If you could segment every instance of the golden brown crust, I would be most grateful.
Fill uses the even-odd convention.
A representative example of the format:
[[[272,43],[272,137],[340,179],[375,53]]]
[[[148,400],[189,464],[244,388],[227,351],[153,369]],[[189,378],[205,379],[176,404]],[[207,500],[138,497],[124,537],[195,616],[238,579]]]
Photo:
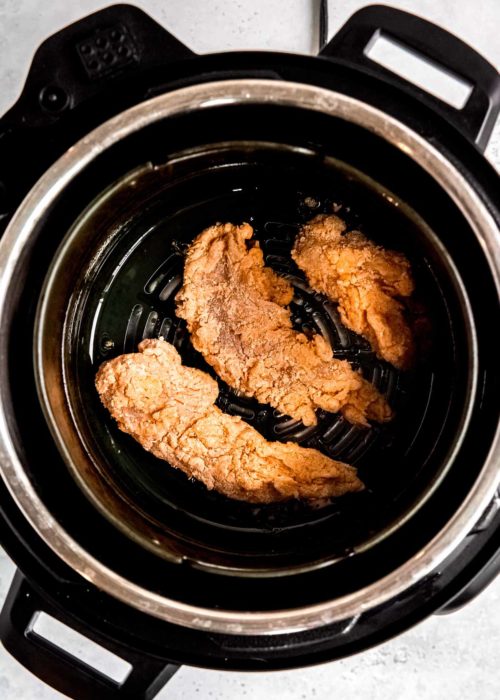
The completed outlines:
[[[414,361],[415,349],[412,331],[406,319],[405,308],[399,299],[411,296],[414,288],[410,265],[404,254],[378,247],[357,230],[344,234],[346,224],[336,215],[319,215],[303,226],[296,239],[292,252],[293,259],[306,274],[310,286],[338,303],[341,319],[346,326],[367,339],[378,356],[401,369],[408,369]]]
[[[391,417],[391,411],[383,396],[345,361],[334,359],[329,344],[318,334],[312,340],[293,329],[289,311],[285,307],[292,299],[293,291],[289,283],[264,265],[262,250],[256,241],[248,247],[253,231],[251,225],[236,226],[230,223],[213,225],[198,236],[189,249],[185,265],[183,286],[177,296],[177,314],[187,322],[193,344],[226,383],[245,394],[251,396],[308,425],[316,424],[315,408],[321,408],[333,412],[341,411],[350,422],[367,425],[369,419],[384,421]]]
[[[144,340],[139,346],[139,352],[120,356],[103,364],[96,375],[96,387],[103,403],[117,422],[120,429],[133,437],[147,450],[205,484],[208,489],[215,489],[228,497],[258,503],[266,503],[296,498],[313,501],[360,490],[364,487],[353,467],[333,460],[314,449],[303,448],[294,443],[269,442],[258,432],[238,417],[227,415],[214,405],[218,392],[217,383],[207,374],[199,370],[182,366],[180,356],[172,345],[161,340]]]

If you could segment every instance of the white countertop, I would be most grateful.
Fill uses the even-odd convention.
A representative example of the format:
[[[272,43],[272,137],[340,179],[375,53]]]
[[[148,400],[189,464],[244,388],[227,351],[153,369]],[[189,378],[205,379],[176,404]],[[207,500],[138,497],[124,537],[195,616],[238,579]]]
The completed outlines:
[[[500,696],[500,577],[479,597],[464,609],[446,617],[431,617],[412,630],[372,650],[348,659],[307,669],[259,674],[219,672],[183,667],[157,698],[173,700],[260,700],[264,698],[275,700],[327,699],[337,697],[348,700],[497,700]],[[313,0],[152,0],[135,3],[198,53],[237,49],[263,49],[314,54],[317,44],[317,3]],[[0,0],[0,114],[4,112],[19,94],[35,49],[44,38],[71,22],[111,3],[94,0],[53,0],[43,3],[39,0]],[[478,49],[492,63],[500,69],[500,0],[393,0],[388,4],[412,11],[445,27]],[[17,663],[0,646],[0,700],[46,700],[64,697],[42,684]],[[331,36],[355,10],[369,3],[358,0],[329,0]],[[0,604],[4,600],[14,569],[13,563],[0,551]],[[486,153],[500,170],[500,129],[496,131]]]

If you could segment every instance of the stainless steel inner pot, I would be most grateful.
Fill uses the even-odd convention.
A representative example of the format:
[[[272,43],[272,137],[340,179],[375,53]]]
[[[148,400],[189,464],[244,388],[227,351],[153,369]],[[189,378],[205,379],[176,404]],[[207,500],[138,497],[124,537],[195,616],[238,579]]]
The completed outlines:
[[[39,221],[55,199],[92,160],[125,137],[159,120],[180,114],[224,105],[267,104],[302,108],[341,118],[371,131],[408,155],[431,175],[454,201],[481,242],[497,286],[500,278],[500,270],[498,230],[486,207],[461,173],[432,146],[406,126],[372,107],[341,94],[306,85],[264,80],[236,80],[201,85],[176,91],[142,103],[104,124],[79,142],[51,167],[28,195],[11,222],[0,245],[0,312],[5,301],[6,292]],[[349,594],[317,605],[287,610],[245,613],[211,609],[185,604],[136,585],[97,561],[68,535],[43,504],[28,478],[15,450],[8,426],[8,418],[2,406],[0,413],[0,456],[2,474],[16,502],[35,529],[64,561],[100,588],[128,603],[165,620],[190,627],[239,634],[268,634],[316,627],[356,615],[388,600],[420,580],[447,557],[472,527],[493,496],[500,480],[498,472],[499,442],[498,433],[478,479],[459,509],[437,536],[405,564],[375,583]],[[35,357],[39,364],[42,396],[49,422],[67,462],[71,462],[75,445],[68,445],[61,433],[51,401],[52,384],[47,381],[38,344]],[[477,387],[470,386],[471,396]]]

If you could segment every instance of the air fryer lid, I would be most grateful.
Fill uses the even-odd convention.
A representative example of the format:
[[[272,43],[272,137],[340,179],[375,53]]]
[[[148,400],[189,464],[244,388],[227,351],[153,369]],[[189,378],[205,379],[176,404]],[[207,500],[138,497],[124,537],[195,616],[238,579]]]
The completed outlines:
[[[173,156],[170,161],[174,164],[172,178],[165,184],[164,169],[140,171],[121,183],[119,190],[125,183],[129,185],[135,178],[140,185],[139,192],[146,195],[147,207],[142,217],[134,218],[134,208],[141,203],[140,198],[127,205],[127,227],[121,227],[119,234],[114,237],[113,246],[102,251],[102,257],[93,258],[99,274],[92,267],[85,264],[82,267],[90,273],[85,282],[89,284],[86,290],[78,278],[75,286],[77,292],[84,292],[82,296],[89,295],[84,299],[76,299],[76,305],[73,308],[75,315],[71,320],[80,324],[84,316],[78,317],[78,303],[85,305],[87,302],[90,306],[100,297],[96,296],[99,283],[101,286],[106,278],[106,264],[109,268],[107,278],[109,280],[109,271],[116,270],[117,261],[124,261],[121,267],[126,268],[128,260],[124,252],[131,249],[131,239],[137,241],[145,233],[144,228],[141,235],[140,227],[150,226],[149,230],[151,245],[165,245],[161,250],[163,257],[159,261],[153,261],[157,264],[169,258],[169,248],[172,245],[172,239],[182,244],[182,233],[188,230],[191,237],[199,231],[199,224],[204,219],[205,223],[211,223],[210,218],[214,211],[214,202],[216,201],[219,208],[221,202],[226,204],[226,207],[231,208],[233,200],[238,200],[239,212],[254,216],[258,235],[272,246],[287,243],[286,237],[290,236],[290,224],[297,223],[297,204],[300,203],[300,194],[295,190],[295,199],[290,199],[293,177],[286,177],[287,168],[302,170],[313,177],[307,182],[319,185],[325,173],[331,173],[332,180],[341,190],[343,181],[345,192],[346,170],[340,161],[345,162],[347,160],[342,152],[342,145],[352,147],[353,158],[349,158],[348,162],[352,163],[366,158],[362,172],[375,175],[373,162],[369,163],[370,152],[362,151],[367,138],[373,146],[377,141],[369,131],[377,133],[390,142],[397,142],[400,148],[411,149],[415,160],[420,161],[428,170],[431,164],[436,177],[442,184],[446,184],[458,200],[458,185],[460,188],[460,196],[466,199],[458,202],[464,210],[467,207],[466,215],[474,210],[477,215],[474,220],[469,217],[471,229],[451,204],[445,191],[440,191],[440,204],[443,203],[443,212],[452,217],[448,221],[460,224],[460,233],[472,241],[475,238],[471,228],[477,226],[480,221],[481,233],[493,241],[493,223],[475,195],[456,171],[439,154],[404,127],[382,114],[344,96],[318,89],[293,84],[269,83],[267,81],[230,81],[208,86],[192,88],[163,96],[129,111],[104,126],[57,163],[51,175],[57,178],[52,183],[46,182],[50,196],[57,197],[62,190],[69,183],[71,176],[76,170],[75,163],[78,163],[78,168],[81,169],[85,178],[84,167],[91,159],[92,154],[99,150],[106,157],[106,147],[114,143],[124,145],[123,138],[129,132],[141,136],[137,130],[141,126],[145,127],[148,122],[156,124],[156,136],[163,135],[163,143],[168,143],[168,129],[165,129],[162,119],[168,116],[170,110],[182,113],[187,109],[202,108],[204,110],[218,104],[218,100],[224,99],[227,102],[240,105],[246,103],[245,108],[251,111],[249,105],[261,104],[272,101],[280,108],[276,108],[279,111],[285,106],[289,109],[299,106],[314,111],[300,114],[300,122],[293,122],[296,127],[300,123],[301,127],[314,119],[318,130],[302,129],[302,137],[297,137],[298,130],[295,130],[288,124],[284,127],[283,120],[272,119],[272,108],[266,107],[266,117],[269,117],[264,129],[269,132],[265,140],[275,145],[249,149],[247,145],[233,144],[228,148],[227,144],[225,146],[215,146],[219,142],[213,136],[206,143],[211,144],[209,149],[203,148],[184,156],[184,163],[198,159],[197,166],[191,174],[188,168],[184,170],[184,183],[178,172],[182,172],[181,159]],[[405,228],[404,219],[412,219],[409,213],[396,214],[409,238],[400,246],[415,260],[417,272],[423,281],[421,285],[432,304],[433,313],[438,321],[438,338],[443,342],[439,344],[438,353],[433,355],[433,361],[438,365],[427,365],[425,371],[428,373],[431,367],[431,373],[437,366],[442,372],[435,373],[432,383],[437,383],[436,402],[433,401],[433,406],[426,408],[418,414],[420,419],[432,414],[433,409],[441,412],[443,435],[446,435],[446,443],[443,444],[444,457],[438,467],[436,462],[434,469],[426,474],[427,484],[431,483],[434,477],[434,485],[438,486],[438,479],[445,476],[445,468],[443,466],[447,458],[453,455],[453,465],[449,459],[447,467],[453,467],[447,477],[447,484],[453,473],[453,478],[463,486],[468,480],[469,484],[475,479],[483,462],[484,454],[465,478],[461,466],[466,458],[465,443],[472,438],[470,421],[473,418],[471,411],[476,389],[479,367],[478,348],[481,346],[475,343],[475,325],[477,333],[477,319],[474,317],[474,305],[465,293],[459,277],[468,273],[448,231],[440,230],[437,232],[435,226],[427,229],[423,225],[415,225],[414,216],[411,224],[407,223]],[[425,556],[420,556],[418,565],[411,560],[393,575],[391,572],[385,581],[382,591],[373,581],[366,587],[337,600],[326,600],[320,604],[321,609],[333,620],[335,615],[345,616],[350,606],[358,606],[363,599],[374,601],[373,594],[377,595],[379,601],[386,595],[388,598],[397,589],[406,586],[409,579],[402,575],[406,570],[407,576],[411,575],[411,580],[415,580],[436,563],[439,557],[444,557],[458,537],[460,538],[481,510],[495,488],[496,474],[494,474],[488,461],[481,477],[476,483],[467,501],[463,503],[461,510],[452,518],[436,541],[426,550]],[[111,347],[106,340],[113,342],[113,350],[117,354],[123,350],[121,345],[117,349],[114,345],[123,339],[132,344],[138,337],[133,333],[123,333],[123,337],[117,336],[116,338],[106,328],[97,328],[103,317],[92,317],[97,324],[96,329],[109,334],[109,339],[96,332],[94,340],[101,345],[89,344],[85,346],[84,353],[87,353],[87,369],[81,363],[76,363],[77,371],[88,372],[89,360],[98,359],[98,353],[109,352]],[[169,210],[168,186],[171,186],[175,195],[182,195],[184,186],[184,192],[189,192],[190,187],[198,188],[198,193],[206,191],[207,197],[203,202],[203,207],[194,212],[195,206],[190,209],[188,205],[181,218],[176,222]],[[154,595],[155,608],[152,613],[172,619],[171,615],[180,614],[182,619],[175,619],[183,624],[195,624],[192,618],[189,620],[183,615],[183,606],[172,605],[172,602],[163,597],[160,600]],[[113,575],[113,593],[119,597],[127,597],[134,605],[142,595],[146,600],[149,594],[126,585],[126,582]],[[399,159],[407,164],[408,170],[415,178],[411,184],[426,180],[428,191],[435,195],[439,190],[429,182],[429,178],[414,165],[413,166],[407,157],[394,153],[384,145],[391,152],[391,158],[396,162]],[[345,511],[340,511],[340,518],[348,517],[344,522],[357,524],[359,521],[361,530],[357,531],[358,541],[354,543],[356,547],[374,533],[363,528],[365,523],[356,519],[355,509],[347,506]],[[463,499],[464,491],[457,490],[442,511],[443,518],[437,517],[433,525],[435,528],[434,533],[444,524],[451,514],[447,507],[451,505],[455,509]],[[318,139],[321,143],[321,150],[317,143],[312,143],[306,134],[321,134],[322,137],[326,136],[324,126],[327,120],[322,115],[317,115],[315,111],[340,116],[346,121],[337,121],[329,116],[330,124],[331,124],[330,143],[327,138]],[[260,198],[254,197],[256,191],[262,192],[264,202],[276,208],[272,209],[273,218],[275,213],[278,215],[275,223],[281,224],[273,235],[273,229],[268,226],[273,221],[263,217],[264,213],[260,211]],[[238,122],[247,141],[252,138],[256,139],[260,127],[251,119]],[[111,230],[104,217],[99,213],[99,219],[94,220],[94,224],[100,220],[101,224],[95,228],[95,236],[109,243]],[[143,277],[139,279],[140,285],[131,285],[128,291],[123,284],[122,291],[137,294],[137,290],[142,289],[144,304],[150,303],[147,290],[144,288],[152,278],[146,277],[142,270]],[[146,314],[143,316],[143,309],[141,309],[142,324],[150,319],[149,332],[158,333],[164,318],[158,327],[159,316],[152,325],[150,313],[155,312],[154,306],[146,308]],[[260,520],[261,532],[256,533],[264,542],[280,536],[276,532],[269,532],[269,522]],[[11,232],[16,230],[15,224],[27,232],[29,225],[35,223],[33,219],[23,223],[23,214],[28,211],[28,202],[25,209],[20,211],[11,227]],[[352,550],[352,544],[344,541],[339,544],[338,539],[327,555],[336,557],[345,553],[345,549]],[[106,568],[94,560],[92,563],[93,575],[98,577],[100,586],[105,587]],[[211,128],[215,130],[223,110],[219,107],[216,117],[211,120],[209,112],[205,110],[203,115],[208,120],[208,128],[201,138],[206,138]],[[123,301],[124,307],[129,311],[125,317],[122,317],[121,323],[125,322],[125,328],[130,328],[130,319],[136,318],[133,315],[134,306],[129,306],[130,298]],[[238,536],[244,539],[244,534],[240,533],[248,528],[248,514],[243,513],[243,518],[237,522]],[[210,522],[221,530],[230,530],[227,523],[232,513],[217,514],[219,520],[225,518],[221,528],[219,523]],[[490,271],[476,243],[473,247],[477,251],[477,259],[482,260],[482,268],[487,274],[484,279],[491,279]],[[236,195],[235,186],[225,174],[236,175],[242,186],[242,195]],[[326,153],[331,154],[333,136],[337,137],[339,144],[333,152],[337,156],[335,163],[325,158]],[[292,624],[290,621],[295,616],[301,616],[302,625],[307,613],[290,610],[286,616],[286,624]],[[76,196],[76,183],[64,191],[67,206],[73,196]],[[76,337],[83,338],[87,342],[87,330],[81,325],[82,335],[72,333],[72,327],[66,337],[70,341]],[[258,556],[268,553],[268,548],[262,547],[260,551],[257,548],[262,545],[253,545],[253,551],[250,549],[250,555],[254,558],[256,548]],[[433,237],[432,229],[444,243],[446,239],[447,256]],[[291,513],[293,525],[301,524],[304,513]],[[339,522],[339,515],[335,510],[328,514],[327,520],[330,518],[329,528],[336,521]],[[65,549],[64,537],[52,543],[60,553]],[[367,185],[354,181],[346,189],[354,192]],[[214,507],[207,501],[205,507],[212,515],[220,508],[216,499]],[[217,621],[224,613],[203,611],[213,621]],[[71,547],[73,555],[80,557],[86,553],[73,543]],[[378,187],[371,182],[372,197],[373,202],[370,207],[379,207],[378,211],[383,209],[381,204],[376,205],[373,193]],[[375,435],[373,444],[378,450],[385,435]],[[391,175],[386,172],[382,178],[376,178],[385,185],[390,185]],[[278,174],[280,177],[275,182],[280,182],[277,188],[278,195],[275,200],[275,193],[270,184]],[[176,492],[183,498],[183,490],[185,486],[194,491],[193,484],[181,484]],[[63,319],[55,315],[53,318],[53,328],[57,331],[61,327],[60,321]],[[153,180],[153,189],[149,182],[145,191],[142,190],[141,178],[145,175],[146,180]],[[326,206],[325,200],[329,196],[325,192],[315,191],[312,194],[319,195],[319,199]],[[175,237],[162,235],[168,225],[176,231]],[[295,553],[293,546],[283,553],[285,565],[289,565],[286,557]],[[412,436],[416,439],[421,439],[420,432],[415,429],[416,423],[412,423]],[[435,211],[433,215],[428,206],[425,219],[439,219]],[[399,454],[400,462],[412,441],[408,441]],[[365,133],[352,126],[352,122],[360,124],[369,130]],[[404,428],[394,438],[395,442],[403,442]],[[45,406],[53,410],[50,404],[51,396],[44,394]],[[159,190],[164,209],[158,208],[158,199],[154,202]],[[377,367],[370,366],[371,358],[367,361],[367,371],[371,370],[375,376]],[[131,152],[138,152],[135,150],[133,140],[125,144]],[[80,231],[86,222],[82,219],[72,233]],[[71,389],[71,381],[69,385],[70,392],[78,385],[80,391],[87,391],[78,383],[74,383]],[[276,425],[281,425],[279,420],[272,420],[269,428],[275,430]],[[75,367],[71,368],[70,363],[76,357],[78,350],[66,367],[66,371],[75,371]],[[137,333],[144,334],[145,325],[137,324]],[[383,483],[386,487],[391,479],[386,475],[392,471],[385,472]],[[417,381],[415,397],[425,384]],[[152,154],[153,161],[158,162],[158,141],[156,141],[156,155]],[[176,131],[176,138],[181,133],[183,138],[190,129]],[[456,404],[453,406],[454,397],[461,397],[459,410]],[[96,210],[107,199],[102,197],[96,203]],[[149,141],[151,149],[151,133],[146,136],[142,146]],[[402,200],[412,204],[411,196],[402,196]],[[74,158],[73,173],[66,169]],[[363,365],[363,347],[357,355]],[[318,518],[313,527],[326,525]],[[303,190],[307,179],[303,175],[300,183]],[[409,407],[410,414],[418,404],[422,408],[418,401]],[[260,624],[258,615],[253,616],[253,624]],[[294,539],[290,539],[288,531],[283,539],[285,542],[287,536],[289,545]],[[35,192],[34,197],[42,193],[43,180],[39,187],[39,193]],[[330,332],[340,331],[334,322]],[[280,122],[282,136],[279,139],[277,126]],[[399,378],[392,380],[397,389],[399,386]],[[73,449],[74,445],[65,443],[66,450]],[[433,453],[427,442],[427,452],[432,457]],[[432,445],[435,446],[438,442],[435,432]],[[367,445],[366,457],[370,454],[371,444]],[[383,370],[389,372],[386,367],[378,369],[383,378]],[[410,190],[403,182],[400,190]],[[362,455],[360,454],[360,467],[364,469]],[[36,522],[36,514],[30,513],[30,518]],[[314,610],[315,619],[318,620],[318,607]],[[378,461],[381,462],[380,454],[384,454],[381,448],[378,454]],[[176,122],[165,123],[170,129]],[[376,153],[377,148],[381,148],[379,143],[371,153]],[[305,147],[308,149],[304,153],[297,150]],[[173,152],[167,146],[165,148],[167,154]],[[186,202],[194,201],[188,194]],[[343,141],[342,137],[350,136],[350,140]],[[40,378],[46,380],[46,374],[40,374]],[[386,374],[386,386],[391,386]],[[439,388],[439,382],[444,381],[444,387]],[[241,133],[236,140],[243,141]],[[102,168],[105,158],[98,164]],[[425,208],[422,205],[418,207],[419,212]],[[44,352],[44,348],[39,346],[38,351]],[[464,430],[469,422],[467,435]],[[107,291],[113,292],[113,284]],[[39,329],[43,330],[43,318]],[[29,500],[33,498],[33,493],[29,493]],[[410,500],[414,500],[416,495],[414,492]],[[314,556],[318,557],[318,550],[314,551]],[[116,434],[110,434],[113,439],[116,439]],[[58,436],[61,445],[65,442]],[[107,203],[111,201],[109,191]],[[41,334],[45,341],[47,334]],[[324,439],[323,433],[317,439]],[[407,507],[408,501],[401,501]],[[42,515],[51,518],[47,512]],[[410,394],[411,381],[407,392]],[[207,158],[212,161],[207,166]],[[139,165],[141,161],[129,165]],[[452,377],[459,380],[453,383]],[[407,484],[402,483],[403,491]],[[93,283],[98,287],[91,289]],[[318,129],[322,124],[323,132]],[[274,262],[268,257],[269,264]],[[41,353],[38,358],[43,362]],[[376,512],[376,508],[372,508],[372,513]],[[235,553],[241,555],[241,549]],[[73,559],[73,565],[79,567]],[[275,144],[282,144],[278,149]],[[92,175],[89,168],[87,175]],[[293,522],[293,517],[300,520]],[[72,556],[65,552],[65,557]],[[238,615],[238,620],[245,616]],[[196,132],[200,138],[201,131]],[[105,306],[107,299],[102,300]],[[430,384],[429,374],[426,376]],[[370,230],[367,223],[367,233]],[[95,240],[92,243],[95,245],[98,242]],[[163,285],[160,292],[166,288]],[[124,439],[119,434],[118,439]],[[272,618],[268,615],[266,621]],[[142,130],[146,135],[147,129]],[[110,313],[108,319],[114,315]],[[236,108],[227,108],[229,111]],[[53,385],[49,386],[52,392]],[[134,275],[129,275],[132,280]],[[236,409],[241,411],[241,406]],[[79,211],[84,208],[81,205]],[[429,390],[427,391],[427,397],[429,396]],[[203,494],[203,498],[206,498],[206,494]],[[234,552],[228,552],[232,556]],[[352,138],[355,133],[356,139]],[[394,464],[392,474],[394,475]],[[145,154],[147,149],[142,151]],[[380,190],[378,192],[380,200]],[[393,241],[388,241],[392,245]],[[285,144],[287,148],[282,147]],[[123,159],[120,162],[123,165]]]

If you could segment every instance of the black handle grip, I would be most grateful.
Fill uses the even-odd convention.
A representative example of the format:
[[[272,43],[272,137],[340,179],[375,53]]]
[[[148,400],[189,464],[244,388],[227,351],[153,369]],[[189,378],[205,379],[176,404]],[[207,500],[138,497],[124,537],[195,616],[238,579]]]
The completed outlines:
[[[21,573],[17,571],[0,615],[0,640],[8,652],[37,677],[55,689],[76,700],[123,700],[152,700],[178,669],[176,665],[151,657],[141,656],[71,620],[70,627],[128,662],[132,668],[125,680],[119,684],[32,631],[33,620],[37,613],[44,612],[64,623],[69,622],[51,604],[36,593]]]
[[[88,99],[103,94],[109,85],[118,81],[129,83],[146,68],[168,64],[194,56],[193,52],[142,11],[134,6],[124,4],[111,6],[86,17],[51,36],[41,44],[34,56],[23,91],[18,101],[2,120],[6,124],[40,126],[53,123],[65,113]]]
[[[380,5],[373,5],[356,12],[322,50],[320,55],[336,57],[363,68],[410,92],[439,112],[482,150],[486,147],[500,109],[500,76],[497,70],[477,52],[465,43],[445,30],[425,20],[403,11]],[[463,109],[456,109],[368,58],[364,52],[371,41],[379,33],[383,33],[425,58],[429,59],[443,69],[463,79],[473,87],[471,93]]]

